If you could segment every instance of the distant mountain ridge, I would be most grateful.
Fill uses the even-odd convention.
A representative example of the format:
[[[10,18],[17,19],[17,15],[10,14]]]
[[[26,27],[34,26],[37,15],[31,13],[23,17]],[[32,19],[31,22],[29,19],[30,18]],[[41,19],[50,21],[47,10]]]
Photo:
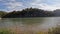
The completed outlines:
[[[60,9],[56,9],[55,11],[54,9],[54,16],[60,16]]]
[[[2,16],[2,18],[21,18],[34,17],[56,17],[60,16],[60,9],[57,9],[53,11],[47,11],[35,8],[27,8],[25,9],[21,10],[23,11],[13,11],[9,13],[5,14],[7,15]]]

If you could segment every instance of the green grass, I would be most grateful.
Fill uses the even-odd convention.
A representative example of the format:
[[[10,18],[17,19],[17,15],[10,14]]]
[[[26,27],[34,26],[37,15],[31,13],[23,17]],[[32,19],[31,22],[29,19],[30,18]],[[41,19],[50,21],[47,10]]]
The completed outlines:
[[[60,34],[60,26],[57,26],[57,27],[49,29],[48,34]]]
[[[35,31],[26,31],[28,32],[24,31],[18,32],[18,33],[15,31],[10,30],[6,29],[0,29],[0,34],[19,34],[17,33],[22,34],[60,34],[60,26],[56,26],[58,27],[53,27],[49,29],[47,29],[49,30],[44,32],[44,31],[33,32]]]
[[[15,32],[13,32],[10,30],[4,29],[0,29],[0,34],[15,34]]]

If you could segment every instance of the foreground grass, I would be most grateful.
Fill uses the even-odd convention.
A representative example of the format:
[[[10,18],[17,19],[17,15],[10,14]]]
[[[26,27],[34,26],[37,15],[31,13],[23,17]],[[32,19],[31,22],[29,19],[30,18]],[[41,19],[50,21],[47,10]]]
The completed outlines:
[[[48,34],[60,34],[60,26],[58,26],[55,28],[49,29]]]
[[[15,32],[13,32],[10,30],[4,29],[0,29],[0,34],[15,34]]]
[[[27,31],[22,32],[24,31],[20,32],[16,33],[18,32],[14,32],[10,30],[4,29],[0,29],[0,34],[60,34],[60,26],[56,26],[58,27],[53,28],[55,27],[48,29],[49,30],[45,32],[41,31],[37,32],[29,31],[25,32]]]

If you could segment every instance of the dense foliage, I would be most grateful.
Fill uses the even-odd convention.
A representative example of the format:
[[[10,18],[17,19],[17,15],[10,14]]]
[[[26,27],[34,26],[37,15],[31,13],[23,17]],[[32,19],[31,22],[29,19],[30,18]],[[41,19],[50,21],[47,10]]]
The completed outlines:
[[[7,12],[1,11],[0,12],[0,17],[1,17],[7,14]]]
[[[22,11],[13,11],[8,13],[4,11],[0,11],[0,17],[5,18],[19,18],[32,17],[55,17],[60,16],[60,9],[57,9],[53,11],[46,11],[41,9],[33,8],[25,8],[27,9],[23,9]]]
[[[13,11],[1,17],[4,18],[19,18],[22,17],[20,18],[27,17],[49,17],[53,15],[53,12],[51,11],[45,11],[40,9],[34,8],[27,8],[25,9],[21,10],[23,11]]]

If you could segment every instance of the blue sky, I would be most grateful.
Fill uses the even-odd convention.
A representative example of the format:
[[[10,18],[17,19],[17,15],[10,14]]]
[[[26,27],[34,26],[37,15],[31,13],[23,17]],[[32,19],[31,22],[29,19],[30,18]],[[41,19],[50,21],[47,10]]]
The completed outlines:
[[[60,9],[60,0],[0,0],[0,10],[5,11],[9,11],[7,12],[15,10],[21,10],[26,8],[30,8],[30,7],[42,9],[47,10],[51,10]]]

